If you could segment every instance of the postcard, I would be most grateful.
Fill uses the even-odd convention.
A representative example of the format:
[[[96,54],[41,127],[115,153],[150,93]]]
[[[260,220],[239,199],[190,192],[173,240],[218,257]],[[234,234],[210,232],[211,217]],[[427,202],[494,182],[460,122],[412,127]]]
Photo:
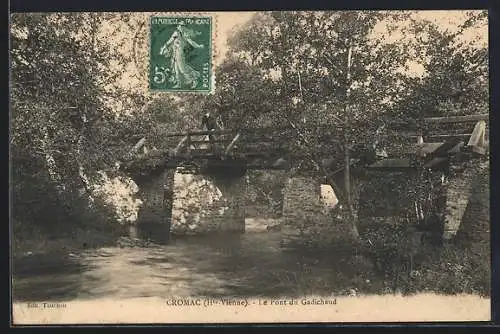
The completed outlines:
[[[479,10],[413,11],[392,10],[324,11],[202,12],[88,12],[10,13],[10,95],[12,312],[14,325],[95,324],[153,324],[437,322],[490,321],[491,267],[489,185],[489,119],[488,12]]]

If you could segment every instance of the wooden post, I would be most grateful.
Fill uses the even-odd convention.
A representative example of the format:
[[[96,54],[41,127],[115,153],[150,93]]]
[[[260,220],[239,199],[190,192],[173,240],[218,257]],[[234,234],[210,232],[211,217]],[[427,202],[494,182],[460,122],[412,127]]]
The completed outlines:
[[[474,129],[472,134],[467,144],[467,147],[471,149],[473,152],[484,155],[486,153],[485,142],[485,137],[486,123],[484,120],[480,120],[482,121],[477,122]]]
[[[233,139],[229,145],[227,147],[224,154],[227,155],[228,155],[228,154],[240,137],[240,133],[238,133]]]
[[[191,136],[189,133],[186,137],[187,152],[189,156],[191,153]]]
[[[179,153],[180,151],[189,140],[190,135],[185,135],[187,136],[183,137],[174,150],[174,155],[180,154]]]
[[[129,153],[129,155],[131,155],[136,152],[145,144],[146,140],[146,138],[144,137],[140,139],[132,149]]]

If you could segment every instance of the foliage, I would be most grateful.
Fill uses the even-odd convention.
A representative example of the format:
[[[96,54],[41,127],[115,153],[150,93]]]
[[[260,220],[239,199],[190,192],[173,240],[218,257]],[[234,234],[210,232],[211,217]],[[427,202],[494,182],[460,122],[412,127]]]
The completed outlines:
[[[482,11],[478,14],[472,14],[454,31],[441,31],[435,23],[428,21],[413,21],[407,32],[417,37],[412,54],[415,61],[423,65],[425,73],[423,77],[409,81],[407,94],[394,109],[394,113],[401,119],[442,116],[464,115],[488,112],[488,92],[489,88],[488,77],[488,50],[486,45],[477,45],[477,40],[461,38],[470,29],[484,27],[486,17]]]
[[[251,217],[257,217],[261,215],[274,217],[280,217],[282,213],[283,201],[283,189],[287,173],[282,171],[275,172],[263,171],[247,171],[247,193],[246,214]]]
[[[319,124],[332,126],[332,130],[340,134],[343,130],[344,112],[350,113],[351,126],[348,131],[364,131],[367,125],[358,129],[355,122],[374,119],[389,98],[395,99],[399,89],[394,83],[403,76],[396,70],[404,61],[407,56],[405,48],[395,44],[384,44],[382,39],[370,39],[370,33],[380,20],[393,20],[392,15],[378,12],[279,12],[259,14],[247,27],[234,36],[230,42],[232,51],[236,56],[220,66],[219,97],[226,104],[236,104],[234,99],[250,101],[242,104],[240,113],[249,119],[272,113],[275,122],[289,127],[288,120],[296,124],[311,142],[318,134],[313,129]],[[353,51],[350,82],[347,82],[347,70],[348,46],[352,46]],[[351,87],[351,95],[347,102],[346,89]],[[254,96],[263,96],[259,101],[255,101]],[[225,72],[232,69],[230,75]],[[346,103],[350,108],[345,110]]]
[[[295,136],[284,135],[275,139],[289,144],[291,150],[310,158],[296,163],[294,167],[300,170],[313,170],[327,179],[329,173],[322,165],[322,158],[331,158],[330,169],[337,170],[350,164],[349,154],[354,145],[371,145],[375,137],[375,130],[381,125],[377,120],[389,104],[397,100],[402,91],[400,83],[405,77],[398,69],[406,62],[409,54],[406,47],[396,43],[385,43],[382,37],[374,38],[371,34],[377,24],[399,19],[401,15],[384,12],[274,12],[258,14],[245,28],[233,36],[229,43],[234,56],[225,61],[218,69],[218,91],[207,107],[212,109],[218,106],[219,113],[226,123],[237,122],[243,127],[267,125],[294,128]],[[325,126],[331,128],[329,140],[323,140]],[[351,196],[345,196],[350,203]],[[348,155],[344,160],[342,154]]]
[[[56,231],[54,227],[75,224],[87,224],[91,220],[113,218],[113,212],[99,197],[92,193],[92,182],[98,180],[99,170],[112,170],[120,154],[121,139],[116,133],[118,123],[107,102],[123,92],[112,87],[117,75],[109,71],[112,61],[120,58],[103,39],[98,38],[97,29],[102,22],[110,18],[106,15],[84,14],[71,13],[67,14],[12,14],[11,57],[11,146],[13,174],[13,214],[14,224],[40,225],[44,229]]]

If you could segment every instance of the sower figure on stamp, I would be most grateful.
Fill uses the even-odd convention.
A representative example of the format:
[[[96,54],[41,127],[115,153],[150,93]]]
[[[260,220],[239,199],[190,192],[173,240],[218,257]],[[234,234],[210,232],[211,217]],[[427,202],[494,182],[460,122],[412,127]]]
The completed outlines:
[[[170,38],[163,46],[160,51],[160,54],[170,59],[171,63],[171,69],[175,75],[171,78],[176,82],[173,88],[181,88],[185,85],[189,85],[193,89],[197,87],[201,74],[191,66],[190,66],[186,60],[187,47],[190,46],[193,48],[203,48],[205,45],[196,43],[192,38],[199,33],[186,28],[182,25],[178,25]]]

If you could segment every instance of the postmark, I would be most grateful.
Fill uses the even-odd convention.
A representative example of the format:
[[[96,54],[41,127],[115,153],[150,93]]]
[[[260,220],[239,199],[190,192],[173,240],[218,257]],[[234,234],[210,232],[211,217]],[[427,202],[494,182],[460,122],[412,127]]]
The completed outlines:
[[[149,86],[151,90],[170,92],[189,92],[210,93],[213,89],[213,78],[212,59],[213,55],[212,42],[213,20],[211,16],[151,16],[150,21],[150,47]]]

